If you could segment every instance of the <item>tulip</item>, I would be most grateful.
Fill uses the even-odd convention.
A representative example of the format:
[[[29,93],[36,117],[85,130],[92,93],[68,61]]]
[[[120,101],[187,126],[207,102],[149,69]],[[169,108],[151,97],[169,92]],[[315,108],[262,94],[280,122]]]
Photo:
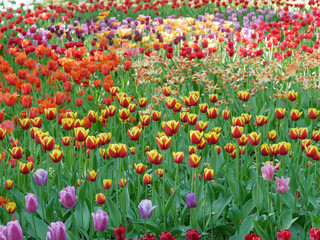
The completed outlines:
[[[50,151],[54,149],[54,147],[55,141],[53,137],[50,137],[46,136],[42,138],[40,138],[40,142],[43,149],[47,151]],[[56,152],[58,153],[54,153],[52,154],[56,154],[60,156],[61,153]]]
[[[214,103],[218,101],[218,94],[210,94],[209,97],[210,102]]]
[[[286,142],[280,142],[278,145],[279,154],[282,155],[287,155],[291,147],[291,144]]]
[[[199,130],[201,132],[207,131],[206,130],[208,126],[208,123],[206,122],[200,121],[198,122],[197,122],[196,126],[196,130]]]
[[[9,179],[7,181],[6,179],[5,185],[5,189],[10,190],[12,189],[14,181],[13,181]]]
[[[239,145],[241,146],[245,146],[247,144],[248,140],[247,136],[244,134],[242,134],[240,138],[237,139]]]
[[[7,203],[5,207],[7,212],[10,214],[13,214],[16,210],[16,203],[14,202],[10,202],[8,203]]]
[[[103,182],[103,188],[107,190],[110,189],[112,184],[112,180],[110,179],[104,179]]]
[[[249,92],[247,91],[238,91],[237,95],[239,99],[245,102],[249,100],[250,96]]]
[[[25,205],[26,211],[30,213],[34,213],[38,208],[38,203],[36,195],[35,195],[31,193],[30,193],[25,196]]]
[[[218,114],[218,110],[220,109],[216,108],[208,108],[207,111],[208,116],[210,119],[214,119],[217,118]]]
[[[204,104],[199,104],[199,109],[201,113],[206,113],[208,108],[208,104],[206,103],[202,103]]]
[[[47,183],[47,178],[48,172],[43,169],[37,169],[36,172],[34,172],[33,176],[36,184],[39,186],[46,185]]]
[[[78,128],[74,128],[75,136],[76,140],[80,142],[84,142],[88,136],[89,132],[89,128],[88,130],[84,130],[86,129],[82,127],[76,127]]]
[[[241,116],[242,117],[232,117],[232,124],[233,126],[237,126],[244,127],[245,123],[245,118]]]
[[[229,153],[232,153],[235,149],[235,144],[229,143],[227,143],[227,144],[224,148],[225,151]]]
[[[0,240],[7,240],[7,227],[2,225],[0,225]]]
[[[297,93],[293,90],[291,91],[289,91],[288,94],[288,99],[291,101],[295,101],[297,97]]]
[[[299,128],[298,131],[298,138],[301,139],[306,139],[308,134],[308,128]]]
[[[8,240],[22,240],[23,238],[23,232],[19,222],[16,220],[15,220],[7,223],[7,232]]]
[[[158,153],[158,151],[156,150],[146,151],[147,156],[147,160],[152,164],[158,165],[162,163],[163,158],[162,154]]]
[[[162,177],[164,173],[164,170],[160,168],[156,170],[156,174],[158,177]]]
[[[95,230],[100,232],[104,232],[106,229],[108,224],[109,218],[109,217],[107,213],[101,210],[99,210],[94,214],[93,212],[92,214],[94,225]]]
[[[52,222],[48,228],[49,231],[47,232],[46,239],[49,240],[66,240],[66,227],[64,223],[60,221],[56,221],[58,222]]]
[[[180,121],[186,123],[187,121],[187,116],[188,112],[181,112],[180,115]]]
[[[118,227],[117,229],[113,229],[114,233],[114,238],[115,236],[116,240],[125,240],[126,238],[126,228],[122,228],[124,227],[122,226]]]
[[[143,127],[144,125],[144,127],[149,125],[151,121],[151,119],[150,115],[142,115],[144,116],[140,116],[140,121],[142,125]]]
[[[127,180],[125,179],[120,179],[120,187],[122,188],[126,186],[127,184]]]
[[[228,120],[230,117],[230,110],[229,109],[225,109],[224,111],[223,109],[222,116],[224,120]]]
[[[197,206],[197,198],[195,194],[193,193],[189,193],[191,194],[187,194],[186,198],[187,208],[191,209],[192,208],[196,208]]]
[[[163,87],[163,92],[166,97],[170,96],[171,94],[171,88],[169,87]]]
[[[141,174],[144,173],[145,169],[145,165],[141,163],[137,164],[134,163],[134,167],[137,174]]]
[[[162,136],[160,138],[158,137],[156,137],[156,141],[158,146],[161,150],[166,150],[170,147],[172,138],[171,137],[167,137],[166,135]]]
[[[291,109],[290,116],[291,120],[295,121],[299,120],[303,112],[299,112],[299,111],[295,109]]]
[[[66,209],[74,208],[76,204],[77,200],[77,197],[75,195],[75,188],[73,187],[68,186],[62,190],[59,195],[60,195],[60,200],[59,200],[63,205]]]
[[[277,232],[277,239],[280,240],[289,240],[292,234],[289,229],[285,230],[281,230]]]
[[[57,113],[57,109],[55,108],[46,108],[44,111],[45,115],[48,120],[52,120],[56,118]]]
[[[157,111],[155,111],[155,110],[151,112],[151,117],[153,121],[159,121],[161,117],[161,112]]]
[[[197,168],[199,165],[201,160],[201,156],[197,156],[196,154],[191,154],[189,157],[189,163],[190,167],[195,168]]]
[[[173,109],[177,101],[174,97],[166,97],[165,100],[165,104],[168,109]]]
[[[111,157],[114,158],[124,158],[127,154],[127,146],[124,144],[110,144],[109,147],[109,152]]]
[[[186,240],[197,240],[201,238],[202,234],[201,233],[197,233],[199,232],[195,229],[188,229],[186,232]]]
[[[277,132],[274,130],[272,130],[268,132],[268,139],[271,141],[275,141],[277,138]]]
[[[261,154],[263,156],[268,156],[270,153],[270,149],[268,145],[269,144],[262,144],[260,148]]]
[[[193,144],[197,144],[200,143],[203,136],[203,132],[201,132],[197,130],[195,131],[191,130],[190,133],[190,140]]]
[[[320,240],[320,230],[316,228],[311,228],[309,232],[309,240]]]
[[[253,133],[248,134],[248,140],[250,144],[250,145],[254,146],[259,145],[261,136],[261,133],[257,134],[256,132],[251,132]]]
[[[220,137],[220,133],[212,132],[207,132],[209,133],[205,133],[204,135],[208,143],[212,145],[217,143]]]
[[[252,116],[248,114],[244,113],[242,113],[241,116],[242,117],[244,118],[245,124],[249,124],[251,120],[251,118]]]
[[[53,162],[57,163],[61,161],[63,156],[63,152],[59,150],[53,150],[52,153],[49,153],[50,158],[52,161]]]
[[[275,114],[277,119],[283,119],[284,118],[286,109],[284,108],[276,108],[275,110]]]
[[[246,235],[244,240],[261,240],[261,236],[259,235],[254,234],[256,233],[251,233],[253,234],[248,234]]]
[[[97,177],[97,172],[94,171],[96,170],[91,170],[88,174],[88,180],[92,182],[95,182]]]
[[[128,130],[128,135],[130,139],[130,140],[134,141],[138,141],[140,137],[142,130],[142,128],[136,127],[136,126]]]
[[[13,147],[13,149],[9,149],[9,151],[14,159],[21,159],[22,157],[22,148],[20,147]]]
[[[203,176],[205,180],[210,181],[213,177],[214,171],[215,170],[206,168],[205,167]]]
[[[319,130],[317,131],[313,130],[312,135],[312,139],[317,142],[320,141],[320,131]]]
[[[150,174],[146,173],[145,173],[143,177],[143,182],[146,186],[147,185],[151,184],[152,180],[152,176]]]
[[[160,240],[174,240],[177,236],[178,235],[173,236],[170,232],[166,231],[168,232],[162,232],[159,236]]]
[[[273,166],[269,164],[263,163],[264,166],[262,167],[261,168],[262,175],[263,179],[267,181],[271,181],[273,179],[274,175],[275,167],[273,167]]]
[[[189,113],[187,115],[187,123],[190,125],[194,125],[196,124],[198,119],[198,115]]]
[[[240,138],[242,135],[243,131],[243,127],[235,126],[231,126],[231,131],[232,137],[236,138]]]
[[[98,205],[102,205],[106,202],[106,198],[104,194],[103,193],[100,193],[96,194],[95,198],[96,202]]]
[[[282,176],[280,180],[277,176],[276,179],[276,187],[277,191],[281,194],[285,193],[288,189],[290,189],[288,185],[289,185],[290,179],[291,178],[285,178]]]
[[[23,130],[25,130],[29,129],[29,128],[31,124],[31,122],[29,118],[23,118],[25,119],[20,120],[22,119],[19,119],[19,124]],[[1,135],[0,137],[1,139]]]
[[[152,206],[152,204],[151,200],[148,200],[146,199],[141,201],[138,207],[139,209],[141,218],[146,219],[146,218],[150,218],[152,214],[152,211],[158,206]]]
[[[308,115],[310,119],[316,119],[318,117],[319,113],[319,111],[314,108],[309,108],[308,111]]]
[[[173,152],[173,158],[174,162],[178,164],[182,163],[184,156],[184,152]]]

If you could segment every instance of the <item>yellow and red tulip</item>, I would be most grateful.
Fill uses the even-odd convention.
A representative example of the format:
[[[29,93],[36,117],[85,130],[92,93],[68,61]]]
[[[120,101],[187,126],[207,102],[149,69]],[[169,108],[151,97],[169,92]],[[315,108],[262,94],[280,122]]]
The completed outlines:
[[[199,130],[201,132],[207,131],[206,130],[208,126],[208,122],[198,121],[200,122],[197,122],[196,126],[196,130]]]
[[[228,109],[224,109],[226,110],[223,110],[222,114],[222,118],[225,120],[228,120],[230,117],[230,110]]]
[[[152,164],[158,165],[162,163],[163,158],[162,154],[158,153],[158,152],[155,148],[154,150],[148,151],[146,152],[147,156],[147,160]]]
[[[264,144],[266,143],[262,144],[260,148],[261,154],[263,156],[268,156],[270,153],[270,149],[268,145],[269,144]]]
[[[188,163],[189,161],[189,166],[193,168],[197,168],[199,165],[201,160],[201,156],[197,156],[196,154],[193,154],[189,156],[189,160]]]
[[[318,117],[319,113],[319,111],[314,108],[309,108],[308,111],[308,115],[310,119],[316,119]]]
[[[124,158],[127,154],[127,146],[124,144],[110,144],[109,147],[109,153],[112,158]]]
[[[274,130],[272,130],[268,132],[268,139],[271,141],[275,141],[277,138],[277,132]]]
[[[210,102],[215,103],[218,101],[218,94],[210,94],[209,97]]]
[[[51,154],[50,152],[49,154],[50,158],[53,162],[57,163],[61,161],[63,156],[63,152],[59,150],[52,150]]]
[[[158,111],[153,110],[151,113],[151,117],[153,121],[159,121],[161,117],[161,113],[162,112]]]
[[[291,143],[284,142],[280,142],[279,145],[279,154],[282,155],[286,155],[288,154],[291,147]]]
[[[286,109],[284,108],[276,108],[275,110],[275,114],[277,119],[283,119],[284,118]]]
[[[99,138],[97,138],[94,136],[88,136],[86,139],[86,147],[91,150],[92,149],[98,148],[97,147],[99,142]]]
[[[139,164],[134,164],[134,168],[137,174],[141,174],[144,173],[145,169],[145,165],[141,163],[137,163]]]
[[[176,133],[178,132],[179,128],[179,121],[171,120],[167,122],[162,122],[162,128],[166,135],[168,136],[172,136]]]
[[[161,150],[167,150],[170,146],[172,138],[165,135],[164,136],[158,137],[156,137],[156,141],[158,146]]]
[[[235,126],[231,126],[231,133],[233,138],[240,138],[242,135],[243,131],[243,127]]]
[[[184,152],[173,152],[173,158],[174,162],[178,164],[182,163],[182,162],[184,158]]]
[[[255,146],[259,144],[260,143],[261,133],[257,134],[256,132],[251,132],[253,133],[248,134],[248,138],[249,144]]]
[[[204,174],[203,175],[204,179],[208,181],[212,180],[214,172],[214,170],[212,169],[205,168],[204,170]]]
[[[76,140],[80,142],[84,142],[88,136],[89,132],[89,128],[87,131],[85,128],[81,127],[76,127],[78,128],[74,128],[75,136]]]
[[[220,137],[220,133],[212,132],[207,132],[209,133],[205,133],[204,135],[208,143],[212,145],[217,143]]]
[[[196,124],[198,119],[198,115],[197,114],[193,114],[189,113],[187,115],[187,123],[190,125],[194,125]]]
[[[107,190],[111,188],[112,184],[112,180],[110,179],[104,179],[103,182],[103,188]]]
[[[56,118],[57,113],[57,109],[55,108],[46,108],[44,111],[45,115],[48,120],[52,120]]]
[[[92,182],[95,182],[97,177],[97,172],[94,171],[96,170],[90,170],[92,171],[88,172],[88,180]]]
[[[240,138],[237,139],[239,145],[241,146],[245,146],[246,145],[248,141],[248,137],[244,134],[242,134]]]
[[[21,159],[22,157],[22,148],[20,147],[14,147],[11,149],[9,149],[10,155],[11,153],[12,158],[17,159]]]
[[[97,135],[98,143],[99,146],[103,146],[107,144],[111,141],[111,132],[109,133],[100,133]]]
[[[105,204],[106,200],[106,196],[102,193],[98,193],[97,195],[96,193],[95,199],[97,204],[100,205],[101,205]]]
[[[292,90],[288,92],[288,99],[291,101],[295,101],[297,98],[297,93],[293,90]]]
[[[11,190],[13,186],[14,181],[13,181],[9,179],[7,181],[6,179],[5,186],[6,191],[7,190]]]
[[[210,119],[214,119],[217,118],[218,114],[218,108],[208,108],[207,111],[208,116]]]
[[[291,120],[295,121],[299,120],[302,114],[302,112],[300,112],[296,109],[291,109],[290,116]]]
[[[151,184],[152,180],[152,176],[150,174],[146,173],[145,173],[143,177],[143,182],[146,186],[147,185]]]
[[[200,143],[203,136],[203,132],[201,132],[197,130],[195,131],[191,130],[190,133],[190,140],[193,144],[197,144]]]

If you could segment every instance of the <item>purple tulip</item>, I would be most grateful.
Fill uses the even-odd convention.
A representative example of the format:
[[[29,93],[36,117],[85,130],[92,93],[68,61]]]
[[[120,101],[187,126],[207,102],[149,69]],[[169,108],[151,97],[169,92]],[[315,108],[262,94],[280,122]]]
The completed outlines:
[[[147,199],[141,201],[138,207],[140,211],[140,214],[141,218],[150,218],[152,214],[152,211],[158,206],[152,206],[152,201]]]
[[[25,205],[26,211],[30,213],[34,213],[38,208],[38,203],[36,195],[35,195],[31,193],[30,193],[25,196]]]
[[[22,240],[23,238],[23,232],[19,222],[16,219],[15,221],[11,221],[7,223],[7,232],[8,240]]]
[[[75,187],[71,187],[69,186],[60,191],[60,200],[59,200],[63,205],[66,209],[74,208],[76,204],[77,200],[77,197],[75,195]]]
[[[268,181],[272,180],[274,176],[274,172],[276,168],[273,166],[269,164],[265,163],[262,164],[265,166],[261,167],[262,176],[264,180]]]
[[[7,227],[2,225],[0,225],[0,240],[7,240]]]
[[[106,212],[102,211],[103,210],[99,210],[94,214],[93,212],[92,215],[94,223],[94,227],[96,231],[103,232],[104,232],[107,227],[109,218]]]
[[[186,198],[187,208],[196,208],[197,206],[197,198],[195,194],[193,193],[189,193],[191,194],[187,194]]]
[[[35,173],[33,175],[35,182],[38,186],[46,185],[47,183],[47,178],[48,172],[43,169],[37,169]]]
[[[52,222],[50,227],[49,225],[48,228],[49,232],[48,233],[47,231],[46,240],[66,240],[66,227],[64,223],[60,221],[56,222]]]
[[[288,189],[290,189],[288,185],[289,185],[290,179],[291,178],[285,178],[282,176],[280,180],[277,176],[276,179],[276,187],[277,191],[281,194],[285,193]]]

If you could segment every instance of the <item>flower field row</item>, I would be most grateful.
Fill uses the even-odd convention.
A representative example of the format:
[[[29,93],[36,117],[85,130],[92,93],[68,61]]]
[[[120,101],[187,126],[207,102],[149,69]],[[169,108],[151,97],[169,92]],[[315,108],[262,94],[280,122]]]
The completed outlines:
[[[320,239],[319,163],[320,114],[319,74],[320,12],[317,1],[311,0],[306,4],[283,1],[184,1],[145,1],[105,2],[97,0],[78,4],[71,2],[38,6],[35,10],[25,8],[9,9],[1,13],[0,48],[0,239],[158,239],[162,240],[173,239],[271,239]]]

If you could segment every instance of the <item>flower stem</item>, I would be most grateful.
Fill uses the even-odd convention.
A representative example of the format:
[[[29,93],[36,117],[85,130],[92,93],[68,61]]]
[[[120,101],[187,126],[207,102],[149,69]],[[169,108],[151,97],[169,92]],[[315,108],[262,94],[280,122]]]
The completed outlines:
[[[35,225],[34,212],[32,215],[33,224],[35,235],[35,239],[37,239],[38,235],[37,234],[36,225]]]

